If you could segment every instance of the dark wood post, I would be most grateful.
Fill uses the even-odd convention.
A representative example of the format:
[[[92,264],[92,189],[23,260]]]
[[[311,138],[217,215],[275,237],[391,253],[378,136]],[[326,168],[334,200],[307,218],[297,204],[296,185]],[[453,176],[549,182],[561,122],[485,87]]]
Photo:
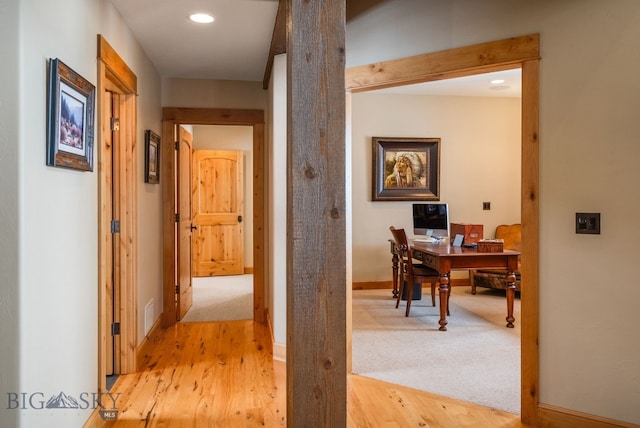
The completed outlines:
[[[287,66],[288,116],[287,181],[288,192],[287,213],[287,422],[288,427],[345,427],[347,419],[346,394],[346,249],[345,226],[345,0],[287,0]]]

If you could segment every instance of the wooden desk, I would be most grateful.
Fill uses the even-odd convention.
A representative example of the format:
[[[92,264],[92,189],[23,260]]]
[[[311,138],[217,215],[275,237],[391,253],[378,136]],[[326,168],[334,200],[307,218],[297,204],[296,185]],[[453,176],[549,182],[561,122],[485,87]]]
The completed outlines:
[[[450,277],[450,271],[457,269],[504,269],[508,270],[506,295],[507,307],[506,327],[514,328],[513,308],[515,296],[515,281],[519,252],[509,250],[493,253],[479,253],[476,248],[454,247],[448,244],[441,244],[417,242],[411,242],[411,247],[413,258],[420,261],[425,265],[437,270],[441,276],[439,281],[440,311],[439,330],[446,332],[448,323],[446,318]],[[391,240],[391,251],[393,255],[393,273],[394,297],[397,297],[398,289],[398,256],[394,241]]]

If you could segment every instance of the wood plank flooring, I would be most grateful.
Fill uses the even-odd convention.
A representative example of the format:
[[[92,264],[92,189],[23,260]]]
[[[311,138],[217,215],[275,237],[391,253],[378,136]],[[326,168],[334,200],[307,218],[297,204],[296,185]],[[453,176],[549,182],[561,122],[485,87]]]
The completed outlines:
[[[282,427],[286,426],[286,392],[285,365],[272,359],[270,335],[266,327],[252,321],[230,321],[210,323],[180,323],[173,327],[153,332],[145,346],[144,356],[139,362],[140,372],[121,376],[110,391],[116,399],[118,414],[116,421],[103,421],[99,413],[94,412],[84,426],[89,428],[98,427]],[[449,427],[495,427],[513,428],[522,427],[519,416],[355,375],[348,375],[348,427],[422,427],[426,428]]]

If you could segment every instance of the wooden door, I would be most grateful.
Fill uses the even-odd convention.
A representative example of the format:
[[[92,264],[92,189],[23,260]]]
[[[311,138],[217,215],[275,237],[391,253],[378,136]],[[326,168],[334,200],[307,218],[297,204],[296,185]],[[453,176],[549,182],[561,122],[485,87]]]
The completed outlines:
[[[243,154],[239,151],[224,151],[196,150],[193,157],[192,202],[194,231],[192,240],[194,248],[192,270],[193,276],[207,276],[244,274],[243,246]]]
[[[192,251],[191,242],[192,226],[191,203],[191,192],[192,140],[192,134],[179,125],[178,129],[177,174],[178,179],[177,186],[177,201],[176,205],[177,211],[177,283],[178,287],[176,291],[177,316],[178,320],[182,319],[192,304],[191,267],[191,257]]]

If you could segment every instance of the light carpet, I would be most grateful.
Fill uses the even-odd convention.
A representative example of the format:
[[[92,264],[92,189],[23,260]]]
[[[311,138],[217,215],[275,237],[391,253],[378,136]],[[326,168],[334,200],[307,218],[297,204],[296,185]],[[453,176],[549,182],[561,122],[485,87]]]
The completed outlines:
[[[395,309],[395,300],[391,296],[391,290],[354,290],[353,295],[353,373],[517,414],[520,414],[520,301],[517,297],[514,307],[516,329],[506,328],[506,300],[504,292],[481,289],[473,296],[468,287],[454,287],[450,304],[451,316],[447,317],[449,331],[439,332],[439,306],[432,307],[428,288],[424,289],[423,298],[412,302],[410,317],[404,317],[406,302],[402,300],[399,308]]]
[[[240,275],[205,277],[192,277],[193,297],[193,304],[182,319],[183,322],[205,322],[235,320],[253,319],[253,274]]]

